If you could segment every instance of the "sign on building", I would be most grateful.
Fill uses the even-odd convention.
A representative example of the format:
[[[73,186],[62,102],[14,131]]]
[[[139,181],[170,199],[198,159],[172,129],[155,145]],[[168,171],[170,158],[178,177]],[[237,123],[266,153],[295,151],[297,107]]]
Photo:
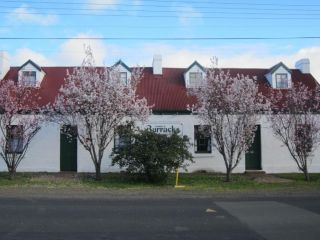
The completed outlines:
[[[141,128],[144,129],[148,129],[156,133],[161,134],[171,135],[174,131],[179,131],[179,135],[183,135],[183,125],[178,123],[147,123],[149,124],[142,125]]]

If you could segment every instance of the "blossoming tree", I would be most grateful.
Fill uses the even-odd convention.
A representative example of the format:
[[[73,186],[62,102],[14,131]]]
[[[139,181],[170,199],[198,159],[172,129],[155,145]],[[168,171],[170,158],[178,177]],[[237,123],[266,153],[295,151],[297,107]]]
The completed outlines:
[[[191,94],[197,96],[198,104],[193,110],[202,121],[203,124],[210,126],[213,147],[214,146],[222,156],[226,169],[226,181],[230,181],[230,175],[237,166],[242,158],[253,142],[257,123],[260,114],[256,114],[269,108],[264,97],[259,93],[257,81],[244,75],[239,75],[233,76],[228,72],[213,67],[206,70],[206,76],[198,87],[191,90]]]
[[[298,169],[304,173],[306,182],[310,180],[308,168],[313,157],[314,152],[320,144],[320,122],[319,113],[320,101],[319,90],[317,86],[313,88],[308,87],[301,83],[293,84],[292,89],[278,90],[274,90],[271,96],[274,113],[269,115],[269,118],[274,135],[286,146],[293,160],[297,163]]]
[[[119,70],[116,66],[108,68],[107,67],[99,68],[95,66],[94,58],[90,47],[86,47],[86,55],[81,67],[74,68],[73,72],[68,74],[57,98],[54,105],[55,110],[54,121],[68,125],[75,125],[79,128],[77,136],[84,149],[88,151],[95,168],[96,176],[97,181],[101,179],[101,164],[105,150],[112,140],[114,136],[116,127],[126,121],[145,121],[149,114],[149,108],[145,98],[139,98],[136,94],[136,88],[142,76],[142,68],[132,68],[131,77],[129,84],[121,80]]]
[[[36,89],[31,87],[23,86],[23,82],[19,83],[12,80],[2,80],[0,83],[0,155],[6,164],[11,177],[13,177],[18,166],[25,156],[32,140],[38,132],[43,119],[37,104],[38,96]]]

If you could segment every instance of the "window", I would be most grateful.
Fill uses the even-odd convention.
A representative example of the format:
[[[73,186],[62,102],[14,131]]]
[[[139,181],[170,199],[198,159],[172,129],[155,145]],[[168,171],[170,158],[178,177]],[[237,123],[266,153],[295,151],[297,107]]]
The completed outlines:
[[[7,126],[6,131],[7,136],[6,151],[8,153],[22,153],[23,151],[23,126],[21,125],[9,125],[11,126]]]
[[[210,126],[206,125],[195,125],[194,128],[195,149],[195,153],[211,153],[211,133]]]
[[[313,143],[312,142],[312,135],[310,125],[306,124],[297,124],[295,130],[295,140],[296,150],[298,154],[305,154],[309,152],[311,152]]]
[[[121,82],[125,83],[127,85],[128,84],[127,79],[127,72],[120,72],[120,78]]]
[[[36,72],[34,71],[23,71],[22,73],[22,77],[21,82],[23,86],[28,86],[33,87],[31,86],[36,86]]]
[[[189,75],[189,85],[192,86],[197,86],[201,83],[202,79],[202,73],[200,72],[190,72]]]
[[[116,130],[116,133],[114,139],[114,147],[116,151],[117,151],[124,148],[126,146],[130,144],[131,140],[129,136],[127,134],[130,129],[130,126],[118,126]]]
[[[276,74],[276,88],[288,88],[288,74]]]

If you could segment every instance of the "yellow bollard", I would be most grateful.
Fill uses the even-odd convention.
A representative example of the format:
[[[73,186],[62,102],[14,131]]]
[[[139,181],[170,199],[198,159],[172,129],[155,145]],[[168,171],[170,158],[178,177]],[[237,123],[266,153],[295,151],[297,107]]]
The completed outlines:
[[[177,167],[176,172],[176,179],[175,188],[184,188],[185,186],[184,185],[180,185],[178,184],[179,178],[179,172]]]

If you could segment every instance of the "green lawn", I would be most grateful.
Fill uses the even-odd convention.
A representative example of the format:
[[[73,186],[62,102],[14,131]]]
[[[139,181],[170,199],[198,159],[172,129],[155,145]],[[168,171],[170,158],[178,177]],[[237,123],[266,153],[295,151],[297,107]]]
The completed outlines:
[[[152,184],[137,180],[130,177],[123,173],[111,173],[103,174],[102,181],[94,181],[94,175],[88,174],[67,174],[45,173],[17,173],[13,180],[9,180],[7,173],[0,173],[0,187],[5,187],[30,186],[35,187],[39,186],[48,188],[52,187],[59,188],[67,187],[100,188],[138,188],[136,189],[150,188],[174,189],[173,187],[175,183],[175,174],[170,175],[169,180],[163,184]],[[224,182],[224,174],[214,173],[181,173],[179,179],[179,185],[184,185],[186,190],[201,190],[224,191],[269,190],[320,190],[320,174],[311,174],[311,182],[305,182],[304,179],[303,174],[273,174],[273,176],[291,180],[290,182],[261,182],[254,180],[254,176],[243,174],[233,174],[231,182]]]

